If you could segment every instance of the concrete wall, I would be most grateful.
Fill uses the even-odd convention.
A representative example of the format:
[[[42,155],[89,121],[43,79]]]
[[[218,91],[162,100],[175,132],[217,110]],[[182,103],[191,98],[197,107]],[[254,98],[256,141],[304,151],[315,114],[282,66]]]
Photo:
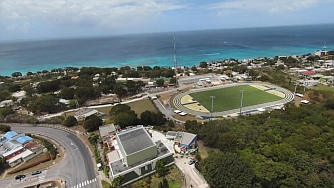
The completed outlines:
[[[22,158],[19,159],[13,162],[8,164],[10,167],[14,167],[21,163],[22,162]]]
[[[141,161],[148,159],[157,155],[157,149],[156,145],[153,145],[152,147],[145,149],[141,151],[137,152],[125,157],[127,161],[127,165],[129,166]]]
[[[30,155],[23,158],[23,161],[27,161],[35,157],[43,152],[43,149],[39,149],[41,150],[36,151]]]
[[[127,158],[125,154],[124,149],[118,137],[116,137],[119,148],[119,150],[120,150],[122,155],[124,159],[125,164],[129,164],[127,162]]]

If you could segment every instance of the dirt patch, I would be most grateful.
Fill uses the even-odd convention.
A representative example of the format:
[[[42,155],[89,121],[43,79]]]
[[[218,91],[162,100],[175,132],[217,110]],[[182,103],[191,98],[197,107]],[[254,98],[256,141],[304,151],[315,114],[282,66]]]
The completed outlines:
[[[161,94],[159,98],[163,103],[166,103],[169,99],[173,98],[171,97],[177,93],[175,91],[171,91],[171,92]]]
[[[184,122],[188,120],[199,120],[197,119],[193,116],[189,115],[187,115],[183,116],[176,114],[172,116],[174,118],[181,121],[185,121]]]
[[[202,159],[204,159],[208,157],[211,150],[213,150],[213,149],[205,146],[203,142],[204,141],[199,140],[197,141],[199,152],[200,154]],[[217,151],[219,150],[214,149],[215,150]]]

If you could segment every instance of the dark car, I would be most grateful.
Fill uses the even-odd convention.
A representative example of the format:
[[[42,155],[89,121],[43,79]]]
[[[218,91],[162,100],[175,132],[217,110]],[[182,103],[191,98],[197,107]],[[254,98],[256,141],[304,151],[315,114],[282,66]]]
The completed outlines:
[[[14,178],[17,180],[22,179],[26,177],[26,175],[18,175]]]
[[[40,171],[34,171],[30,174],[33,175],[35,175],[43,173]]]
[[[194,164],[196,161],[197,160],[192,159],[187,163],[190,165]]]

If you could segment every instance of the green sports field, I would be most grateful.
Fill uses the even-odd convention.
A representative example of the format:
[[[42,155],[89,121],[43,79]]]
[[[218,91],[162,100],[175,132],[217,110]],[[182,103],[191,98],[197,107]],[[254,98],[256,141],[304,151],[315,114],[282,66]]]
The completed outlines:
[[[242,85],[238,86],[234,86],[226,88],[217,89],[194,93],[189,94],[190,96],[203,106],[210,111],[211,109],[211,100],[210,96],[215,96],[214,101],[213,112],[218,112],[223,111],[240,108],[241,94],[241,90],[244,90],[243,107],[255,105],[274,101],[282,99],[282,98],[253,87],[248,85]]]

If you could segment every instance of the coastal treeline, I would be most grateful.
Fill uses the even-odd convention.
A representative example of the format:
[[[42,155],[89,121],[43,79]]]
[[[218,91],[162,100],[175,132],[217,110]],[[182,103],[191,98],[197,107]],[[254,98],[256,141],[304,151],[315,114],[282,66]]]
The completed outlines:
[[[334,104],[333,92],[330,96],[329,94],[320,92],[319,96],[322,100],[311,105],[306,105],[298,107],[291,103],[287,104],[284,110],[276,110],[266,113],[256,115],[242,116],[236,119],[227,119],[215,121],[210,121],[203,124],[196,121],[187,121],[185,125],[186,130],[196,134],[204,143],[207,147],[218,149],[219,152],[212,151],[207,159],[201,161],[197,167],[204,175],[206,179],[212,187],[286,187],[333,187],[334,183]]]
[[[109,68],[83,67],[80,69],[74,68],[58,69],[54,69],[50,72],[45,70],[37,73],[28,72],[24,78],[20,72],[13,73],[13,78],[18,77],[15,79],[7,78],[1,78],[7,83],[4,89],[0,91],[0,101],[11,99],[15,99],[10,95],[14,92],[21,91],[26,91],[26,97],[19,101],[19,105],[36,114],[47,113],[53,113],[80,106],[86,105],[86,101],[98,99],[101,95],[116,94],[119,100],[121,100],[125,97],[129,96],[133,96],[139,93],[143,92],[143,88],[146,84],[141,81],[128,80],[124,82],[117,83],[116,81],[118,77],[127,78],[158,78],[162,77],[169,78],[175,83],[174,76],[176,72],[169,67],[160,67],[156,66],[152,67],[148,66],[138,66],[136,69],[127,66],[119,68]],[[66,105],[59,103],[59,98],[70,100],[70,104]],[[157,79],[157,84],[162,85],[164,84],[163,79]],[[19,81],[23,79],[28,81]]]

